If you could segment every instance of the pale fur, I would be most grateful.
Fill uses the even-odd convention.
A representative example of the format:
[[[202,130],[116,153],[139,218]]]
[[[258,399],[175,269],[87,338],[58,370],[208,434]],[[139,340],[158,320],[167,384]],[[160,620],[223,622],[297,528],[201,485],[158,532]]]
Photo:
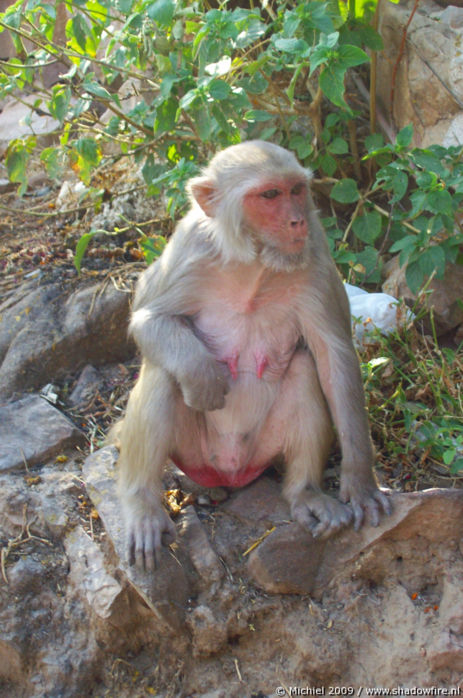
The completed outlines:
[[[349,309],[345,292],[330,256],[326,240],[309,191],[306,207],[309,235],[303,251],[295,255],[283,255],[267,235],[265,220],[261,232],[251,235],[244,224],[241,202],[247,191],[275,178],[296,177],[308,184],[311,174],[286,150],[265,142],[253,141],[233,146],[217,154],[201,175],[190,182],[191,210],[179,224],[161,258],[144,273],[138,283],[130,329],[143,355],[142,371],[128,403],[127,413],[120,431],[120,495],[125,516],[131,557],[152,566],[164,533],[172,534],[172,526],[160,503],[161,477],[167,457],[177,457],[190,467],[199,467],[202,459],[223,472],[239,472],[249,459],[261,463],[283,454],[286,464],[284,491],[296,519],[316,533],[330,534],[347,524],[353,515],[358,526],[366,509],[376,524],[380,508],[388,511],[388,503],[377,487],[372,472],[373,457],[358,361],[351,339]],[[332,420],[336,427],[343,454],[341,497],[352,509],[321,493],[322,473],[332,438]],[[233,376],[233,349],[239,350],[239,372]],[[264,356],[265,370],[258,367]]]

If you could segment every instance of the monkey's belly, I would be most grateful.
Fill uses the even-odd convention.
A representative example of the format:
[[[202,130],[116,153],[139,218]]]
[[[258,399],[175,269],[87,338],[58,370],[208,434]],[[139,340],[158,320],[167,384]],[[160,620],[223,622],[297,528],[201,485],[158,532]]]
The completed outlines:
[[[239,373],[226,397],[226,406],[222,409],[205,413],[199,417],[194,429],[190,429],[186,435],[183,431],[177,442],[177,447],[172,455],[173,462],[194,481],[206,487],[226,486],[233,487],[241,487],[256,479],[271,463],[275,456],[281,452],[284,438],[283,428],[267,427],[269,415],[277,401],[279,390],[278,383],[268,383],[249,373]]]
[[[177,457],[173,461],[188,477],[198,484],[205,487],[243,487],[257,478],[271,463],[261,466],[255,466],[251,463],[243,470],[236,472],[223,472],[216,470],[212,465],[202,464],[197,466],[189,467],[185,466]]]

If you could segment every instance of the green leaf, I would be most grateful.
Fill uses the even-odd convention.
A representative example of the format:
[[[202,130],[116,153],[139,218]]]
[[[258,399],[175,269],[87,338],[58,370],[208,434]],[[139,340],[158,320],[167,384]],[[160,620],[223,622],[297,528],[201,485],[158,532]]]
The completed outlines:
[[[369,135],[365,138],[365,146],[368,152],[376,150],[384,145],[384,140],[381,134],[376,133]]]
[[[308,55],[309,51],[309,46],[304,40],[295,38],[281,38],[279,37],[273,42],[275,47],[280,51],[287,53],[294,54],[298,54],[299,58]]]
[[[408,250],[411,252],[416,247],[418,243],[418,239],[416,235],[406,235],[392,244],[389,251],[394,252],[404,250]]]
[[[338,50],[338,58],[340,65],[345,68],[353,67],[364,63],[369,61],[368,55],[360,48],[356,46],[350,45],[341,45]]]
[[[296,133],[291,136],[289,144],[290,149],[296,151],[299,158],[303,160],[310,155],[313,151],[313,147],[308,136],[300,133]]]
[[[81,138],[75,142],[74,146],[77,151],[88,164],[94,165],[98,164],[100,157],[99,150],[97,144],[94,139],[90,138]]]
[[[434,213],[445,214],[451,216],[453,215],[452,198],[449,192],[444,189],[429,192],[426,201],[427,202],[426,209]]]
[[[446,256],[444,250],[440,246],[436,245],[431,245],[423,254],[422,260],[425,257],[428,261],[428,271],[426,272],[429,276],[435,269],[438,277],[442,278],[445,272],[446,266]]]
[[[412,151],[412,158],[416,164],[424,170],[436,173],[439,177],[443,177],[447,174],[447,170],[442,164],[439,158],[431,152],[415,149],[417,150]]]
[[[116,4],[117,8],[122,14],[127,15],[130,13],[134,0],[116,0]]]
[[[405,195],[408,189],[408,177],[406,173],[402,171],[398,171],[393,177],[391,181],[392,187],[394,194],[391,200],[391,203],[395,203],[401,200]]]
[[[414,125],[410,124],[406,126],[398,133],[396,141],[397,145],[403,147],[408,147],[411,143],[413,136],[413,126]]]
[[[25,147],[19,142],[13,141],[8,148],[6,158],[6,164],[10,180],[21,184],[20,190],[20,194],[24,193],[27,187],[27,166],[30,156]]]
[[[405,276],[407,284],[412,292],[412,293],[417,294],[424,281],[425,275],[418,261],[414,261],[407,265],[405,272]]]
[[[332,154],[337,154],[339,155],[344,154],[348,154],[349,150],[348,144],[346,140],[340,137],[336,137],[327,147],[327,150]]]
[[[378,262],[378,258],[379,252],[373,247],[368,245],[356,255],[356,263],[362,265],[365,269],[365,276],[368,276],[369,282],[379,282],[381,279],[381,274]]]
[[[254,121],[263,122],[273,119],[272,115],[268,112],[263,110],[252,109],[247,111],[244,115],[244,119],[248,121]]]
[[[451,473],[454,474],[459,473],[463,468],[463,458],[457,458],[453,463],[451,467]]]
[[[90,94],[104,99],[113,100],[114,102],[115,97],[109,91],[96,81],[84,81],[83,86],[84,90]]]
[[[177,81],[178,79],[176,75],[171,73],[164,75],[161,84],[160,89],[160,93],[163,98],[167,98],[170,94],[172,90],[173,86]]]
[[[140,241],[140,245],[142,249],[146,262],[149,265],[156,259],[160,256],[167,242],[164,236],[158,235],[154,237],[150,237],[143,235]]]
[[[77,243],[75,252],[73,260],[74,265],[78,273],[80,274],[82,260],[86,250],[91,240],[97,231],[91,231],[91,232],[83,234]]]
[[[344,83],[345,69],[334,65],[329,65],[322,70],[319,80],[319,85],[322,91],[329,100],[334,104],[347,110],[350,110],[344,99],[344,94],[345,90]]]
[[[175,3],[171,0],[156,0],[148,6],[147,11],[148,16],[158,24],[163,27],[165,27],[171,24],[175,10]]]
[[[353,203],[360,198],[360,194],[358,190],[356,181],[350,178],[346,178],[336,183],[331,190],[329,197],[341,203]]]
[[[332,55],[333,51],[329,48],[324,45],[319,45],[314,48],[310,55],[310,76],[322,63],[327,63]]]
[[[225,81],[218,79],[214,79],[209,85],[209,92],[212,98],[216,100],[222,100],[226,99],[229,95],[231,91],[230,87]]]
[[[367,212],[357,218],[354,222],[352,227],[356,237],[366,243],[371,244],[378,238],[381,233],[382,223],[381,215],[376,211],[370,211],[372,212]]]
[[[45,165],[48,175],[53,179],[57,179],[63,175],[62,166],[62,152],[59,148],[53,147],[48,147],[41,152],[40,159]]]
[[[48,103],[48,107],[52,116],[62,123],[66,117],[71,98],[71,89],[67,85],[64,89],[62,85],[55,85],[53,88],[53,94],[52,98]]]
[[[319,160],[320,166],[324,173],[329,177],[333,176],[337,169],[337,164],[336,160],[332,156],[328,154],[323,154]]]
[[[82,51],[86,50],[87,37],[90,31],[88,26],[85,20],[81,14],[77,13],[71,20],[72,33]]]

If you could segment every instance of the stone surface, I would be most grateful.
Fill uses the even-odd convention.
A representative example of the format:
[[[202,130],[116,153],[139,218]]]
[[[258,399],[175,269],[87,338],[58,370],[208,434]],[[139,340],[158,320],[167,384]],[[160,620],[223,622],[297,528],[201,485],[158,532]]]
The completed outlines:
[[[311,593],[314,598],[320,599],[327,588],[335,586],[346,577],[366,578],[377,583],[383,583],[389,574],[399,577],[405,549],[408,563],[407,584],[418,588],[423,585],[423,565],[432,547],[436,548],[440,546],[451,550],[455,548],[463,529],[463,491],[434,489],[416,493],[391,495],[393,510],[391,515],[382,519],[381,525],[375,528],[366,524],[357,532],[349,528],[325,541],[316,541],[309,532],[305,532],[297,524],[290,524],[275,530],[251,553],[247,569],[257,585],[270,593]],[[414,538],[417,542],[412,547],[410,543]],[[416,558],[416,566],[410,563]]]
[[[249,556],[248,571],[255,583],[266,592],[288,594],[308,594],[312,592],[315,586],[321,558],[325,547],[323,541],[316,541],[309,532],[305,532],[297,523],[290,523],[277,529],[268,536]]]
[[[180,526],[179,535],[188,549],[193,564],[203,582],[207,582],[208,586],[218,581],[223,577],[224,571],[218,557],[210,544],[205,530],[197,515],[193,506],[188,506],[183,513]]]
[[[122,592],[122,586],[106,571],[103,554],[99,548],[79,525],[67,534],[64,542],[65,548],[70,564],[70,580],[85,596],[90,606],[99,617],[105,619],[111,617],[114,604]]]
[[[223,507],[225,511],[232,514],[245,522],[257,522],[278,523],[290,519],[289,507],[285,501],[281,498],[281,485],[276,480],[264,475],[246,487],[234,493],[230,499]]]
[[[461,133],[455,122],[463,111],[463,84],[461,69],[461,43],[463,35],[463,9],[454,7],[444,10],[431,0],[421,0],[407,31],[404,54],[398,63],[403,34],[413,7],[412,0],[406,0],[398,4],[386,3],[381,7],[379,28],[384,42],[384,50],[379,54],[377,81],[378,97],[387,116],[392,112],[394,122],[398,130],[411,122],[414,127],[414,144],[424,147],[433,143],[442,143],[451,138],[459,138]],[[393,105],[390,104],[394,69],[395,74]]]
[[[427,309],[432,309],[436,329],[438,336],[455,329],[463,322],[463,308],[461,303],[463,284],[463,265],[448,264],[443,279],[433,279],[427,288],[433,292],[426,295],[424,301]],[[398,257],[394,257],[387,264],[385,268],[386,279],[382,286],[384,292],[404,299],[407,305],[411,306],[415,304],[416,297],[409,288],[405,279],[405,267],[400,267]],[[425,320],[425,327],[428,328]]]
[[[463,542],[463,491],[439,490],[393,495],[393,513],[376,528],[366,525],[357,533],[349,529],[326,541],[317,541],[289,519],[279,486],[271,474],[236,492],[219,506],[203,508],[186,507],[177,517],[178,542],[165,553],[155,574],[136,573],[117,558],[125,553],[120,508],[115,493],[116,450],[108,446],[88,458],[84,467],[85,489],[79,465],[71,460],[63,464],[50,463],[29,473],[11,471],[0,474],[0,538],[4,562],[0,577],[0,695],[10,698],[95,695],[106,692],[119,698],[141,698],[147,695],[216,696],[240,698],[244,695],[271,696],[279,685],[376,687],[453,686],[460,680],[463,663]],[[85,494],[90,491],[101,518],[95,517]],[[183,480],[183,494],[188,495],[188,481]]]
[[[103,379],[101,373],[89,363],[82,371],[76,384],[72,392],[69,397],[68,401],[71,406],[83,406],[94,396],[96,391],[101,384]]]
[[[83,433],[65,416],[42,398],[36,395],[32,395],[0,407],[0,472],[16,468],[25,469],[25,464],[32,465],[51,458],[70,446],[81,444],[85,441]]]
[[[101,518],[110,537],[119,560],[120,568],[166,630],[178,631],[184,619],[184,609],[186,601],[191,592],[185,572],[182,565],[170,550],[163,550],[159,565],[154,572],[146,572],[127,564],[126,544],[120,505],[116,490],[116,468],[117,450],[110,445],[89,456],[83,465],[83,475],[90,496]]]
[[[127,331],[130,297],[129,291],[117,289],[113,284],[95,285],[76,290],[66,298],[63,289],[57,284],[39,286],[36,282],[29,285],[28,290],[13,296],[0,306],[0,357],[3,361],[0,367],[0,396],[7,397],[24,389],[39,388],[52,380],[89,363],[101,364],[124,360],[134,352],[134,344],[128,340]]]

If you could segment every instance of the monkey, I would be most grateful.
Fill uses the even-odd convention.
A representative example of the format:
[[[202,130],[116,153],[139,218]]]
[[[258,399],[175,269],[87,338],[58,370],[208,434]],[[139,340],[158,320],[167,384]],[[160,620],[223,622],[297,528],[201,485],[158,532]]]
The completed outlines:
[[[206,487],[242,487],[257,477],[278,458],[284,458],[283,494],[289,504],[291,516],[315,536],[326,537],[353,523],[357,530],[366,517],[374,525],[392,510],[387,495],[379,489],[373,472],[374,452],[368,423],[359,362],[352,340],[349,306],[344,287],[334,263],[310,191],[311,172],[303,167],[291,152],[270,142],[255,140],[232,145],[217,153],[200,175],[191,179],[186,187],[192,206],[177,226],[159,259],[141,274],[137,284],[129,328],[142,354],[141,374],[132,390],[119,434],[119,493],[126,526],[129,562],[154,570],[162,545],[175,537],[175,526],[161,504],[163,468],[169,458],[194,481]],[[323,473],[336,428],[342,454],[339,499],[322,492]]]

